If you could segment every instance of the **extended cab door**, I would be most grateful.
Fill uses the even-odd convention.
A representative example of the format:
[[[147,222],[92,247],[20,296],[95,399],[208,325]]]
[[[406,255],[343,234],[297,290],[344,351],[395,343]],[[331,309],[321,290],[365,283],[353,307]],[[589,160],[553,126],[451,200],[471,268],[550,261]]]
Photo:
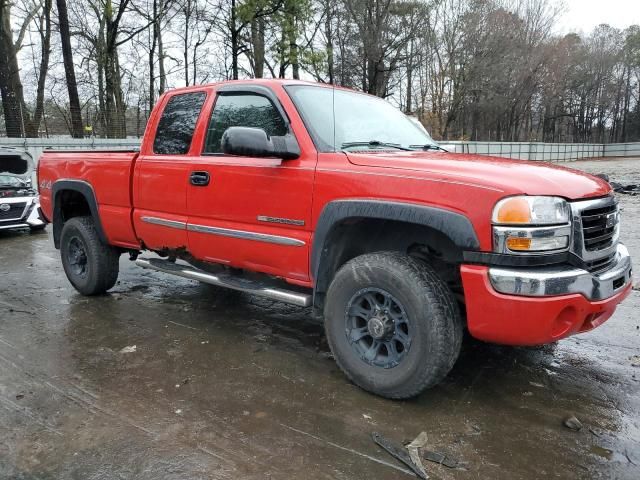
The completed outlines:
[[[309,270],[310,226],[314,175],[317,156],[314,146],[289,100],[286,113],[282,101],[288,101],[285,93],[280,89],[281,99],[272,89],[259,85],[235,85],[218,87],[206,130],[200,156],[193,158],[191,170],[203,180],[201,185],[190,185],[187,192],[189,250],[197,258],[284,277],[291,282],[306,285],[310,283]],[[295,135],[302,153],[298,159],[257,158],[223,155],[219,142],[225,130],[232,126],[263,128],[268,135],[283,135],[289,131]]]
[[[191,167],[189,154],[192,148],[194,132],[207,95],[203,90],[165,96],[158,104],[155,115],[150,121],[150,125],[156,125],[155,130],[148,131],[140,155],[136,162],[133,187],[133,200],[134,206],[133,221],[137,236],[148,249],[159,250],[186,249],[188,245],[187,230],[187,192]]]

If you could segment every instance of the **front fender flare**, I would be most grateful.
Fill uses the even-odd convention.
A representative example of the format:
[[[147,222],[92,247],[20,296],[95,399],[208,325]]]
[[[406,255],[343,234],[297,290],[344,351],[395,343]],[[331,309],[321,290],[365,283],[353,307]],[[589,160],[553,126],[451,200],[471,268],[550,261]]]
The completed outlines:
[[[327,238],[334,226],[349,218],[364,218],[399,221],[429,227],[440,232],[446,236],[463,251],[477,250],[481,247],[478,238],[471,222],[467,217],[459,213],[440,208],[409,203],[368,199],[349,199],[332,201],[324,207],[317,223],[313,240],[310,265],[317,290],[318,284],[318,278],[323,258],[328,252]]]

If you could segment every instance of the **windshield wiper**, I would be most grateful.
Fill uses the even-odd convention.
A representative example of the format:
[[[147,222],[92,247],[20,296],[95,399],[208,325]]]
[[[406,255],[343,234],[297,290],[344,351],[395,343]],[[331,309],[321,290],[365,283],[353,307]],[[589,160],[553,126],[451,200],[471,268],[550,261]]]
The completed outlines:
[[[447,150],[440,146],[435,144],[424,144],[422,145],[410,145],[409,147],[412,149],[417,149],[419,148],[426,151],[431,150],[435,150],[447,152]]]
[[[426,151],[431,150],[435,150],[447,152],[447,150],[440,146],[435,144],[419,144],[415,145],[408,146],[412,149],[421,149]]]
[[[341,145],[342,149],[346,148],[362,146],[379,147],[387,147],[394,148],[407,151],[412,150],[409,148],[403,147],[399,144],[395,143],[384,142],[377,140],[372,140],[368,141],[364,141],[346,142]]]

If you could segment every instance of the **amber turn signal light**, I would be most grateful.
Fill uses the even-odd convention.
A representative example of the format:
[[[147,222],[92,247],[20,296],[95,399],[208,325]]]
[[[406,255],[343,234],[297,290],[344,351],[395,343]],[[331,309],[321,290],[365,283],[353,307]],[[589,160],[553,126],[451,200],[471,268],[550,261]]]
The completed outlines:
[[[509,237],[506,241],[506,245],[508,249],[515,251],[527,251],[531,249],[531,244],[532,238],[513,237]]]

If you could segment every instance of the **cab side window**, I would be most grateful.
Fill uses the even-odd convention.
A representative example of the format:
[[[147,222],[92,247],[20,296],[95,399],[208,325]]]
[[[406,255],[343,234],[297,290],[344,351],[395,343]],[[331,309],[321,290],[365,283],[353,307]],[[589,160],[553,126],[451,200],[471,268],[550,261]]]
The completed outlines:
[[[286,124],[280,113],[268,98],[255,94],[242,93],[244,94],[232,94],[218,95],[211,117],[203,154],[215,154],[222,153],[221,146],[222,134],[230,127],[237,126],[259,128],[263,129],[269,136],[281,136],[288,133]]]
[[[168,154],[179,155],[188,153],[198,118],[206,98],[206,93],[202,92],[181,94],[171,97],[165,107],[157,127],[154,143],[154,154]]]

